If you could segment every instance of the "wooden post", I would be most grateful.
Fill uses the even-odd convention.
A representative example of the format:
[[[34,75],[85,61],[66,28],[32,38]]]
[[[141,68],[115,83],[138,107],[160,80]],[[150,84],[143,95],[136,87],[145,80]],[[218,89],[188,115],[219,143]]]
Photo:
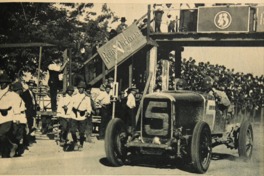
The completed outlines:
[[[63,92],[66,92],[66,89],[68,85],[69,80],[67,79],[69,79],[68,76],[68,72],[67,67],[68,67],[67,65],[63,71]],[[65,63],[67,61],[68,57],[67,53],[67,49],[65,49],[63,53],[63,62]]]
[[[162,90],[168,90],[169,82],[169,65],[170,65],[168,60],[162,60],[162,76],[161,74],[162,80]]]
[[[142,99],[141,98],[140,103],[136,116],[136,128],[139,126],[137,125],[139,120],[140,115],[142,106],[143,106],[143,97],[146,95],[150,85],[151,79],[152,81],[153,73],[150,73],[147,81],[143,92]]]
[[[179,20],[177,15],[176,18],[176,23],[175,27],[176,25],[175,32],[179,32],[178,23]]]
[[[133,77],[132,79],[133,75],[133,64],[130,64],[128,67],[129,71],[128,69],[129,74],[128,72],[129,80],[129,87],[133,86],[132,85],[132,81]]]
[[[260,116],[261,119],[261,125],[264,125],[264,105],[262,105],[261,110],[261,115],[260,113],[261,117]]]
[[[149,40],[150,28],[150,17],[151,7],[152,6],[148,5],[148,9],[147,18],[147,40]]]
[[[39,92],[39,87],[40,73],[42,58],[42,46],[40,46],[39,55],[38,71],[37,82],[38,80],[37,85],[37,96]],[[39,103],[37,104],[40,104],[40,97],[39,99]]]
[[[184,51],[184,48],[182,46],[178,46],[177,48],[176,46],[175,53],[175,66],[174,64],[175,68],[175,78],[180,78],[181,74],[181,66],[182,60],[181,62],[182,56],[182,51]]]
[[[102,70],[103,80],[103,84],[105,81],[106,70],[104,62],[102,62]]]
[[[70,48],[69,53],[69,85],[72,86],[73,85],[72,78],[72,51]]]
[[[156,79],[156,73],[157,57],[157,48],[155,45],[150,51],[148,61],[147,59],[147,64],[148,76],[148,78],[151,73],[152,75],[152,77],[151,78],[148,92],[151,93],[152,93],[155,85]]]

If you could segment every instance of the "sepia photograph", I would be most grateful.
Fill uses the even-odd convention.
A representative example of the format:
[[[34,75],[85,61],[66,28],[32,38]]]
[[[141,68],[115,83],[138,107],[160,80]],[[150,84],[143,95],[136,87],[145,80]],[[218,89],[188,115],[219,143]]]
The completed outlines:
[[[260,176],[264,174],[264,1],[237,1],[149,0],[141,1],[111,0],[48,0],[44,1],[32,0],[17,1],[0,0],[0,175],[161,175]]]

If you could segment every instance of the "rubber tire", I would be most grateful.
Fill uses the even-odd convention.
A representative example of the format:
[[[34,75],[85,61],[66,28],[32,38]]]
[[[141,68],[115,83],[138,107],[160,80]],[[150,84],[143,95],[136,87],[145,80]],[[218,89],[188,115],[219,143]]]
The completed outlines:
[[[211,131],[208,124],[206,122],[200,121],[195,125],[195,127],[193,133],[191,145],[191,157],[194,171],[198,173],[205,173],[208,169],[210,164],[212,152],[212,146]],[[200,144],[204,141],[207,147],[208,151],[205,163],[203,163],[201,153],[202,155],[201,150],[203,146]]]
[[[125,159],[126,161],[127,154],[125,146],[124,146],[127,140],[127,131],[126,127],[124,123],[121,119],[117,118],[113,118],[108,124],[105,135],[105,150],[106,156],[108,160],[112,166],[120,166],[124,165]],[[121,133],[126,135],[125,136],[125,137],[121,139],[119,138]]]
[[[239,132],[238,141],[238,151],[239,157],[245,161],[251,159],[253,148],[253,131],[251,123],[249,121],[245,121],[241,123]],[[251,148],[250,149],[249,153],[248,154],[247,142],[251,142],[249,144]],[[248,138],[250,141],[247,141]],[[249,137],[250,134],[250,138],[247,137]]]

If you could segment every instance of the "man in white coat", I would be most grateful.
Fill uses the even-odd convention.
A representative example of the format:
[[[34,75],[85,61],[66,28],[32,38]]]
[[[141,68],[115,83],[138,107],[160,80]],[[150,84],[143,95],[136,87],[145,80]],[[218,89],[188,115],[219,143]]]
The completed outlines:
[[[86,118],[89,117],[92,111],[92,109],[90,97],[87,96],[84,91],[85,91],[86,86],[85,82],[83,82],[81,81],[77,86],[78,90],[77,94],[73,96],[72,100],[73,102],[72,107],[73,105],[72,112],[71,126],[70,130],[73,138],[74,146],[75,144],[74,148],[75,150],[79,148],[79,149],[83,148],[83,146],[85,139],[86,122]],[[76,134],[77,130],[79,133],[80,139],[80,143],[78,146],[78,142]]]
[[[60,133],[60,144],[62,147],[66,143],[68,139],[67,138],[69,132],[70,126],[70,120],[72,117],[72,111],[73,97],[74,87],[72,86],[68,86],[66,92],[66,94],[61,97],[58,102],[57,113],[59,120],[61,132]]]
[[[26,134],[27,120],[25,112],[26,109],[25,104],[23,100],[20,95],[21,95],[23,91],[23,87],[21,82],[14,82],[16,83],[12,84],[12,91],[13,91],[9,98],[10,98],[9,101],[12,101],[13,121],[13,128],[12,133],[13,133],[11,141],[16,144],[18,145],[15,155],[19,156],[23,154],[24,152],[25,146],[23,145],[25,134]]]
[[[2,158],[6,158],[10,157],[10,152],[13,157],[17,148],[17,145],[12,143],[9,138],[10,134],[12,134],[13,115],[12,106],[12,101],[10,101],[12,96],[12,92],[10,91],[10,87],[11,79],[5,74],[1,74],[0,77],[0,153],[2,156]]]

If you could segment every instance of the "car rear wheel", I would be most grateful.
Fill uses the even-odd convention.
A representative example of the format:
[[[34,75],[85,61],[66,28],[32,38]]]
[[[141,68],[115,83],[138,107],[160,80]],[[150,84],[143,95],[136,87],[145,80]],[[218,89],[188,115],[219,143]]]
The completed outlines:
[[[196,125],[193,132],[191,147],[191,157],[194,170],[199,173],[203,173],[207,171],[209,167],[211,159],[212,152],[211,139],[211,132],[209,127],[208,124],[202,121],[201,121],[196,124]]]
[[[114,166],[122,166],[124,163],[126,159],[127,155],[127,151],[125,145],[127,141],[127,131],[124,123],[121,119],[117,118],[113,118],[109,123],[106,129],[105,140],[105,148],[106,156],[109,162]]]
[[[252,155],[253,147],[253,133],[252,126],[249,121],[246,121],[242,122],[240,127],[238,139],[238,153],[241,159],[245,160],[245,161],[250,159]]]

